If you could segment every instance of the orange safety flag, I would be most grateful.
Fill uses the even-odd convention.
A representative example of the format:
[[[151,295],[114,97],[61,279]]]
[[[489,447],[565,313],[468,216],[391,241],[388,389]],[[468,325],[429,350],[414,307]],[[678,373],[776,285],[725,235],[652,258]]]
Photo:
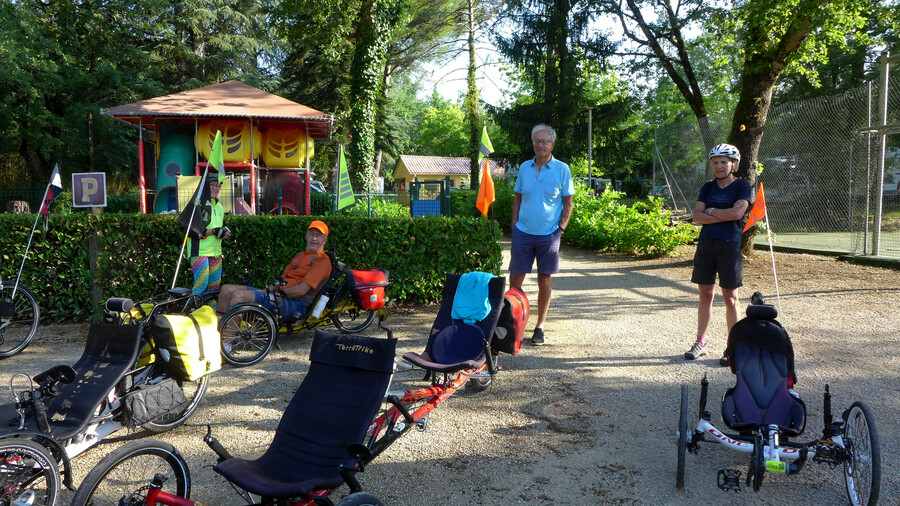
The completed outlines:
[[[484,167],[476,203],[476,207],[486,216],[491,205],[495,200],[495,191],[493,182],[489,170],[489,159],[484,159]]]
[[[765,201],[763,183],[761,181],[759,190],[755,201],[750,212],[748,220],[742,231],[742,233],[748,230],[757,222],[766,216],[766,205]]]

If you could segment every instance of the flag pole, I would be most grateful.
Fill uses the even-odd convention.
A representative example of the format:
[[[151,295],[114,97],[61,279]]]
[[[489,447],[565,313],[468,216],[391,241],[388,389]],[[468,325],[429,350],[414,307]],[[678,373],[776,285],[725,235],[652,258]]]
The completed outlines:
[[[780,297],[779,287],[777,278],[777,274],[775,266],[775,261],[773,245],[771,233],[771,228],[767,212],[767,208],[764,208],[764,212],[765,216],[767,233],[767,239],[769,244],[770,254],[772,264],[774,281],[776,292],[776,299],[778,307],[778,313],[781,314]]]
[[[52,174],[43,194],[41,203],[38,208],[33,226],[20,267],[18,271],[11,296],[11,300],[15,297],[17,290],[27,257],[36,227],[41,214],[41,211],[46,200],[46,196],[50,189],[53,179]],[[48,216],[49,214],[49,206],[48,208]]]
[[[187,224],[182,244],[180,250],[175,272],[170,289],[174,289],[180,269],[180,265],[183,258],[183,254],[185,249],[193,218],[200,203],[200,198],[202,194],[203,184],[205,184],[210,164],[208,160],[196,192],[196,195],[190,217]]]

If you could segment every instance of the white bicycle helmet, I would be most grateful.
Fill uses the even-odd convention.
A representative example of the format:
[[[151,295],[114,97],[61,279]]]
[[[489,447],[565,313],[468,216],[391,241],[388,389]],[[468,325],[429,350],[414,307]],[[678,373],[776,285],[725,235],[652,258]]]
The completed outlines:
[[[740,153],[738,149],[734,146],[726,143],[722,143],[715,146],[710,150],[708,157],[710,159],[716,156],[724,156],[728,157],[732,159],[736,162],[740,162]]]

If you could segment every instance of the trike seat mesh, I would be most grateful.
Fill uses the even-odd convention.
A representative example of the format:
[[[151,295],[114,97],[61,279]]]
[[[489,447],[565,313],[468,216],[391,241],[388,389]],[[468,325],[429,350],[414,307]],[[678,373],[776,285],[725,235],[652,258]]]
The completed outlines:
[[[473,344],[476,339],[480,341],[494,334],[503,305],[505,286],[505,277],[495,277],[488,282],[488,300],[490,310],[485,318],[473,324],[465,324],[460,320],[452,319],[452,309],[461,275],[448,273],[445,282],[441,306],[431,329],[424,353],[406,353],[403,358],[425,369],[438,372],[453,372],[465,369],[474,369],[482,366],[486,360],[483,351],[483,346],[479,346],[480,353],[474,356],[466,356],[474,348]],[[453,351],[456,346],[450,342],[459,338],[462,349]],[[481,335],[466,327],[474,327],[481,331]],[[444,330],[453,327],[451,331]]]
[[[734,430],[746,430],[773,424],[778,426],[787,436],[799,436],[805,428],[806,408],[802,400],[790,391],[795,382],[793,349],[788,334],[774,318],[775,312],[752,306],[748,310],[748,316],[735,324],[730,332],[726,355],[736,376],[736,385],[725,393],[722,404],[722,416],[725,423]]]
[[[338,470],[341,465],[353,466],[356,462],[348,455],[347,446],[352,443],[362,443],[371,422],[382,401],[392,373],[396,340],[334,334],[317,330],[311,349],[309,371],[286,409],[267,451],[256,460],[233,458],[216,465],[214,470],[242,489],[265,498],[307,497],[314,490],[335,488],[344,482]]]

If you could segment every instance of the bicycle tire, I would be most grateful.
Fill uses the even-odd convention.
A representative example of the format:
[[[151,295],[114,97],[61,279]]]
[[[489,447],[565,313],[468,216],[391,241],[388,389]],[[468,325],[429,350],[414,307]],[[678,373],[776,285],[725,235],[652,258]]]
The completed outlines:
[[[351,334],[358,333],[369,327],[375,319],[376,311],[370,310],[360,309],[349,290],[345,288],[338,296],[338,300],[335,301],[334,310],[330,317],[335,327],[344,333]]]
[[[72,506],[96,506],[130,504],[125,498],[137,499],[134,495],[140,490],[145,489],[157,474],[161,474],[167,478],[162,485],[164,491],[186,499],[190,498],[191,484],[189,467],[180,452],[171,444],[155,440],[144,440],[133,442],[118,448],[102,459],[88,474],[78,488],[72,502]]]
[[[762,434],[761,433],[756,435],[751,464],[753,471],[752,487],[754,492],[758,492],[761,487],[766,470],[765,458],[764,454],[765,450],[765,446]]]
[[[685,464],[687,444],[688,424],[688,410],[689,394],[688,385],[682,383],[681,388],[680,415],[678,429],[678,446],[677,459],[676,482],[676,488],[679,490],[684,490]]]
[[[15,283],[11,281],[4,281],[0,287],[0,301],[14,303],[14,316],[7,322],[0,320],[0,358],[5,358],[13,356],[25,349],[31,342],[36,332],[40,317],[40,309],[35,295],[31,290],[20,284],[16,289],[15,300],[12,300],[12,293]]]
[[[210,376],[208,374],[195,381],[191,381],[179,382],[189,402],[184,408],[176,412],[166,414],[166,415],[151,422],[144,423],[143,427],[153,432],[157,433],[167,431],[184,423],[194,412],[198,407],[207,390]]]
[[[358,492],[349,495],[340,501],[336,506],[384,506],[384,503],[373,494],[366,492]]]
[[[48,449],[30,440],[17,438],[0,439],[0,504],[11,504],[20,499],[28,504],[35,506],[51,506],[55,504],[60,486],[60,476],[57,462]],[[34,494],[29,503],[26,499],[30,494]]]
[[[878,434],[871,411],[866,404],[856,400],[844,414],[845,427],[844,440],[848,450],[848,459],[844,463],[844,472],[845,482],[848,498],[852,504],[876,504],[879,496],[881,476],[880,443]]]
[[[493,377],[486,377],[484,378],[469,378],[466,383],[466,388],[473,393],[479,393],[488,389],[492,384]],[[499,353],[493,356],[493,361],[496,367],[499,360]]]
[[[221,353],[224,360],[229,364],[236,367],[242,367],[252,365],[264,359],[271,350],[275,341],[277,329],[275,320],[267,310],[253,306],[239,306],[228,311],[220,321],[219,328],[221,339]]]

